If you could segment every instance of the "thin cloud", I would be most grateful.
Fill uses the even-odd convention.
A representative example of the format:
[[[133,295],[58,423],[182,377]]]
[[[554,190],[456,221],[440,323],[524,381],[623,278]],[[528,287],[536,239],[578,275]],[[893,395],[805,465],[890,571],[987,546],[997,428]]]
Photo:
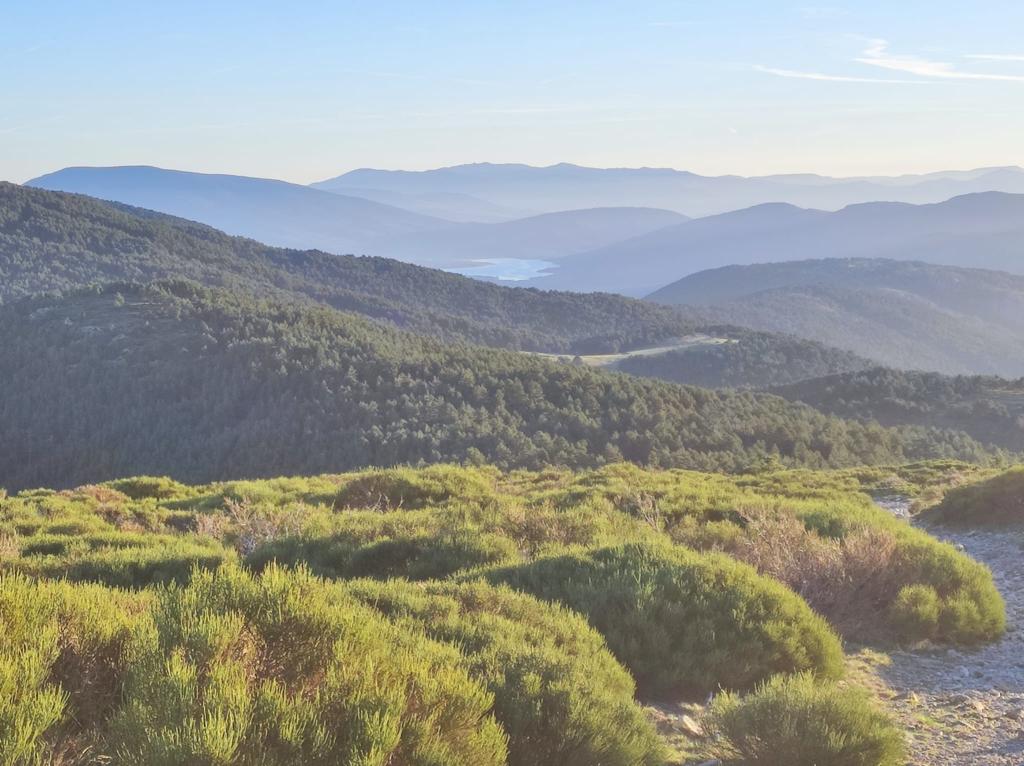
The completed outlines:
[[[769,67],[755,64],[754,69],[763,73],[785,78],[832,82],[891,84],[927,84],[921,80],[907,80],[834,75],[824,73],[799,71]]]
[[[968,54],[964,58],[976,60],[1007,62],[1024,62],[1024,54]]]
[[[912,74],[921,77],[939,79],[996,81],[1011,82],[1024,82],[1024,75],[970,72],[959,70],[951,63],[928,60],[914,55],[895,54],[890,52],[888,42],[884,40],[874,40],[857,60],[861,63],[890,70]]]

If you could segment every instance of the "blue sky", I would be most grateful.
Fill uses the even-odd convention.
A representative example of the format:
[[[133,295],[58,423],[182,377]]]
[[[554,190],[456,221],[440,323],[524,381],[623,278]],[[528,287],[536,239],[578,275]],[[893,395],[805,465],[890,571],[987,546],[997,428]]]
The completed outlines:
[[[670,166],[705,173],[759,174],[809,171],[844,175],[911,172],[1024,162],[1024,2],[864,1],[829,4],[703,0],[699,2],[261,2],[70,2],[10,0],[0,25],[0,179],[19,181],[69,165],[147,164],[311,182],[357,167],[421,168],[480,161],[548,164],[563,161],[600,166]]]

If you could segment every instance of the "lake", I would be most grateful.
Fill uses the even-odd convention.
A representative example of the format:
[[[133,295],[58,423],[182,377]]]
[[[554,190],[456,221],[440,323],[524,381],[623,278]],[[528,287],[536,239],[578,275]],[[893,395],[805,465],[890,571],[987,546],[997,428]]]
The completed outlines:
[[[444,269],[446,271],[472,277],[515,282],[524,281],[541,276],[557,268],[557,264],[551,261],[527,259],[501,258],[481,259],[474,261],[473,265]]]

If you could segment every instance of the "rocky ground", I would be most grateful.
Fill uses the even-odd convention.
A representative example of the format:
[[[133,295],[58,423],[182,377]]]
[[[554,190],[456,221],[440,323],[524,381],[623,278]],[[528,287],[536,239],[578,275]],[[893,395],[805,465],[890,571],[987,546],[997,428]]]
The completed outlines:
[[[877,663],[878,676],[890,689],[881,691],[907,727],[913,766],[1019,766],[1024,763],[1024,561],[1024,531],[979,531],[930,528],[929,533],[962,547],[970,555],[990,567],[1007,606],[1008,630],[1001,642],[972,651],[941,649],[891,652],[888,661]]]

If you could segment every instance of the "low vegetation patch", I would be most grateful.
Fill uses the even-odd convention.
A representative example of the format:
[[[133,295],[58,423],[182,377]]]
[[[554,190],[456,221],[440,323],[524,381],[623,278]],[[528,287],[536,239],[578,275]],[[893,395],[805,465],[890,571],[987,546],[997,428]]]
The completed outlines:
[[[664,766],[664,748],[634,699],[634,681],[608,650],[602,637],[580,616],[564,608],[505,588],[498,588],[482,583],[416,585],[399,581],[356,581],[348,587],[352,594],[393,621],[460,649],[469,675],[485,684],[495,697],[494,714],[509,736],[509,763],[518,766]]]
[[[902,766],[906,761],[903,737],[893,721],[877,707],[863,690],[820,681],[807,673],[793,676],[772,678],[747,696],[721,695],[714,701],[706,720],[706,726],[723,741],[722,756],[727,763],[748,766],[850,766]]]
[[[525,565],[486,570],[479,574],[491,582],[502,583],[581,612],[605,637],[611,650],[632,671],[643,695],[674,698],[704,694],[717,688],[746,689],[774,674],[808,670],[822,677],[835,677],[842,673],[842,651],[838,640],[823,619],[813,614],[806,603],[785,587],[724,556],[700,554],[664,545],[637,544],[544,558]]]
[[[119,592],[64,584],[36,584],[16,575],[0,577],[0,611],[6,628],[0,640],[0,753],[8,764],[112,762],[153,766],[192,763],[285,764],[345,763],[473,766],[506,764],[506,736],[490,714],[494,698],[459,666],[459,656],[452,648],[397,628],[341,590],[304,574],[273,569],[256,579],[233,567],[215,572],[197,572],[188,587],[162,587],[138,600],[135,611],[114,608]]]
[[[1024,523],[1024,467],[1016,467],[980,482],[968,484],[948,491],[940,503],[926,513],[925,518],[933,523],[963,526],[995,526],[1018,525]]]

